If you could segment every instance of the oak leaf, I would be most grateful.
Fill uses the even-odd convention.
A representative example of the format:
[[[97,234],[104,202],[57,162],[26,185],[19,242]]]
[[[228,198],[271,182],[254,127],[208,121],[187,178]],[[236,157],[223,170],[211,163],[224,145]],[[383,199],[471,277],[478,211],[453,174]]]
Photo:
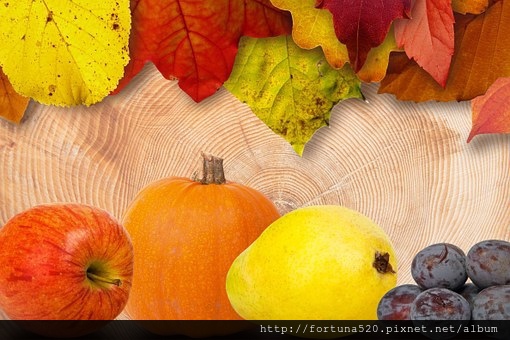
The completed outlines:
[[[494,133],[510,133],[510,78],[500,78],[496,80],[484,95],[475,98],[471,101],[472,107],[472,128],[467,140],[467,143],[471,141],[473,137],[479,134]]]
[[[293,20],[292,35],[293,39],[297,45],[304,49],[311,49],[320,46],[328,62],[332,67],[340,69],[349,61],[349,57],[346,46],[339,41],[335,33],[332,14],[326,10],[315,8],[316,0],[271,0],[274,6],[290,12]],[[388,64],[390,51],[402,50],[397,47],[394,37],[393,31],[390,31],[383,42],[379,46],[372,48],[368,54],[366,62],[357,74],[361,81],[366,82],[379,82],[385,75]]]
[[[409,17],[411,5],[411,0],[395,0],[375,1],[353,0],[316,0],[316,7],[327,9],[331,12],[333,16],[335,33],[339,40],[347,46],[350,61],[353,68],[356,72],[361,69],[365,61],[370,50],[383,42],[390,28],[391,23],[396,19]]]
[[[428,73],[402,53],[392,53],[386,77],[382,80],[379,89],[379,93],[391,93],[401,100],[410,100],[418,102],[433,100],[441,101],[470,100],[485,93],[495,80],[501,77],[510,77],[510,64],[507,59],[510,54],[510,1],[497,1],[481,15],[465,15],[455,14],[455,45],[449,77],[445,88],[441,87]]]
[[[402,49],[398,47],[396,42],[393,28],[391,28],[382,44],[376,47],[371,49],[363,66],[357,73],[357,76],[364,82],[380,82],[385,77],[391,52],[402,51]]]
[[[327,60],[330,65],[335,68],[342,68],[346,62],[349,62],[349,57],[347,47],[338,40],[335,33],[332,14],[328,11],[316,8],[316,0],[271,0],[272,4],[278,8],[291,12],[293,22],[292,29],[292,36],[296,44],[304,49],[312,49],[320,45]]]
[[[359,80],[348,64],[339,70],[331,67],[327,62],[321,48],[306,50],[299,48],[290,36],[257,39],[246,37],[241,39],[240,47],[231,76],[224,86],[241,101],[248,104],[254,113],[268,126],[276,133],[285,138],[292,146],[298,155],[302,155],[305,145],[317,130],[323,126],[328,125],[331,111],[334,105],[344,99],[362,97]]]
[[[133,20],[133,28],[130,41],[130,51],[131,61],[126,68],[125,75],[114,93],[120,92],[143,67],[148,62],[153,62],[161,74],[168,79],[179,79],[179,85],[194,101],[199,102],[216,92],[217,90],[229,76],[237,53],[239,40],[242,35],[259,36],[286,34],[291,31],[290,15],[273,7],[269,0],[246,0],[242,1],[220,0],[187,1],[183,0],[131,0]]]
[[[16,92],[23,96],[32,98],[44,104],[67,106],[82,104],[90,105],[100,101],[110,93],[117,85],[124,72],[124,67],[129,60],[128,47],[131,20],[129,0],[106,1],[102,0],[17,0],[15,1],[3,1],[0,8],[0,64]]]
[[[24,114],[29,102],[29,98],[22,96],[15,92],[6,76],[0,67],[0,117],[1,117],[11,122],[16,123],[20,122]]]
[[[448,76],[451,61],[454,49],[454,18],[450,0],[414,0],[411,12],[411,19],[403,19],[395,20],[394,24],[396,40],[399,47],[403,47],[408,57],[413,59],[435,79],[441,86],[445,87]]]

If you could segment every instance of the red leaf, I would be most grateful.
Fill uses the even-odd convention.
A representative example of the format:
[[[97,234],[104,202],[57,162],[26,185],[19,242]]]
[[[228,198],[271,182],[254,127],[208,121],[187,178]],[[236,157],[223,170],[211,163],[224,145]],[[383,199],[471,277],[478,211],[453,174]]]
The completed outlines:
[[[472,129],[468,137],[467,142],[470,142],[473,137],[479,134],[490,133],[510,133],[510,78],[498,78],[491,86],[484,95],[477,97],[472,100]]]
[[[131,5],[133,22],[130,43],[130,61],[125,70],[125,75],[115,92],[121,91],[144,66],[147,62],[152,61],[166,79],[179,79],[179,86],[191,97],[198,102],[215,93],[229,77],[237,51],[240,37],[244,34],[259,37],[291,33],[291,22],[289,14],[273,7],[269,0],[246,0],[242,1],[214,0],[193,1],[189,0],[132,0]]]
[[[347,46],[350,62],[354,70],[357,72],[361,69],[365,62],[370,49],[378,46],[382,43],[386,36],[394,19],[408,17],[411,5],[411,0],[386,0],[382,1],[362,0],[316,0],[316,7],[328,9],[332,14],[334,22],[335,33],[340,41]]]
[[[411,15],[413,19],[407,20],[396,20],[394,25],[395,29],[395,35],[398,46],[403,47],[408,57],[413,59],[438,82],[441,86],[445,86],[447,80],[452,57],[454,50],[454,19],[451,0],[414,0]]]

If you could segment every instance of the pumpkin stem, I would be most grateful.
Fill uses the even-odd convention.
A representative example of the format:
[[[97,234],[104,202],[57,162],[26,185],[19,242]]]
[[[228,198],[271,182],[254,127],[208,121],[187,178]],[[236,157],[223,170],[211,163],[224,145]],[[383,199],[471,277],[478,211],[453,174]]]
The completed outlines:
[[[223,163],[223,159],[209,154],[202,153],[203,161],[203,178],[199,181],[203,184],[223,184],[227,182],[224,175]]]

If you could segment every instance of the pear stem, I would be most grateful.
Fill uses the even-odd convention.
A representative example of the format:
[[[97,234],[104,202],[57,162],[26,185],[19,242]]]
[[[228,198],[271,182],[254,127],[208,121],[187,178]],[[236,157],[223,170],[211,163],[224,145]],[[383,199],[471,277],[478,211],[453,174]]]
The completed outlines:
[[[108,284],[112,284],[118,286],[122,285],[121,284],[121,280],[119,279],[113,279],[101,276],[96,274],[89,271],[87,271],[86,276],[87,274],[87,278],[94,282],[99,282]]]
[[[387,252],[382,254],[378,252],[375,253],[375,258],[373,263],[373,267],[380,273],[382,274],[389,273],[396,273],[389,262],[389,258],[391,256]]]

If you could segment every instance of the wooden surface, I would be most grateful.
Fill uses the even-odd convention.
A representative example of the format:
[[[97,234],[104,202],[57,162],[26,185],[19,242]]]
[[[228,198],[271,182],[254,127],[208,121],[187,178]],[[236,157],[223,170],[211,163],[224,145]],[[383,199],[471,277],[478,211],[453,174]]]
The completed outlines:
[[[282,213],[302,206],[316,204],[342,204],[360,211],[376,221],[391,237],[398,256],[399,283],[411,282],[410,263],[415,253],[431,243],[448,242],[456,244],[466,251],[477,241],[490,238],[510,239],[510,135],[476,136],[470,144],[465,143],[472,123],[469,103],[434,103],[416,104],[396,101],[392,96],[376,94],[376,85],[364,86],[367,101],[351,100],[338,104],[333,111],[330,127],[319,130],[305,149],[303,157],[298,157],[284,140],[270,131],[249,109],[224,89],[198,105],[179,89],[176,82],[163,79],[153,66],[148,66],[123,92],[91,107],[59,108],[30,103],[24,120],[19,127],[0,119],[0,224],[15,214],[36,204],[55,202],[80,202],[95,205],[107,210],[120,219],[129,202],[142,187],[159,178],[175,175],[190,176],[201,170],[200,153],[204,151],[223,157],[227,179],[249,185],[263,192],[276,203]]]

